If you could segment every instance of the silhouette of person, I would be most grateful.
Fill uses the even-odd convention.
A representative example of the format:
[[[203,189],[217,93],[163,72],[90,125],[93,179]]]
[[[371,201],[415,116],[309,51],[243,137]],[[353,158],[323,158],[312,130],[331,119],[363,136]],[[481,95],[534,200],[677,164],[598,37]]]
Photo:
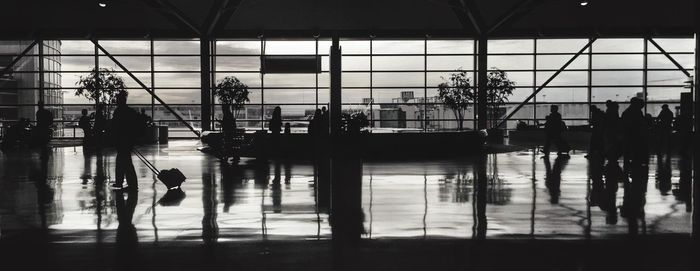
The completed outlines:
[[[291,126],[289,122],[287,122],[286,124],[285,122],[284,134],[291,134]]]
[[[647,121],[642,111],[644,104],[642,100],[634,96],[630,101],[630,105],[622,114],[624,153],[624,161],[623,165],[625,172],[630,173],[630,164],[646,165],[648,158],[648,137],[649,129]]]
[[[329,124],[330,126],[329,120],[329,116],[327,108],[324,105],[321,109],[321,113],[320,124],[321,122],[320,129],[320,133],[323,135],[327,135],[329,132]]]
[[[604,142],[605,152],[606,158],[610,161],[616,161],[620,157],[619,140],[620,121],[619,112],[619,104],[610,100],[606,100],[606,109],[604,119]]]
[[[141,127],[133,127],[138,124],[138,114],[125,103],[127,103],[128,93],[124,91],[117,94],[116,98],[117,106],[113,113],[112,126],[112,135],[115,141],[115,146],[117,151],[115,175],[115,183],[111,186],[115,189],[122,189],[125,177],[130,190],[138,190],[138,182],[136,173],[133,164],[131,156],[131,152],[138,136],[134,133]]]
[[[313,135],[319,135],[323,128],[322,119],[322,113],[321,109],[316,109],[312,119],[309,126],[309,133]]]
[[[49,110],[45,109],[43,100],[37,103],[38,109],[36,113],[36,119],[37,123],[36,128],[36,138],[38,143],[42,145],[47,145],[51,137],[51,127],[53,124],[53,114]]]
[[[561,176],[562,173],[569,160],[569,156],[561,155],[556,158],[553,166],[550,165],[549,157],[545,156],[543,159],[545,164],[545,185],[547,188],[550,195],[550,203],[554,204],[558,204],[560,196]]]
[[[271,120],[270,121],[269,128],[271,132],[273,135],[277,135],[281,133],[282,123],[281,112],[281,108],[278,106],[276,106],[273,111]]]
[[[104,108],[104,104],[100,103],[96,105],[96,111],[94,117],[94,124],[92,134],[93,138],[97,141],[98,145],[100,144],[107,126],[107,120],[105,114]]]
[[[568,153],[569,149],[568,144],[562,136],[562,132],[566,130],[566,126],[562,119],[561,115],[558,111],[558,105],[551,105],[550,110],[550,114],[546,118],[545,128],[546,138],[544,146],[543,151],[545,155],[549,155],[551,145],[554,143],[556,147],[559,154]]]
[[[86,109],[82,109],[81,112],[81,116],[78,123],[78,127],[83,131],[84,139],[86,142],[91,137],[92,131],[92,125],[90,121],[90,117],[88,115],[88,110]]]
[[[657,117],[657,128],[659,139],[657,146],[658,152],[663,152],[670,153],[670,139],[672,131],[672,127],[674,119],[674,115],[667,104],[664,104],[661,111]]]
[[[605,113],[594,105],[590,106],[591,117],[590,121],[591,129],[591,133],[588,157],[595,156],[604,157],[605,145],[604,123],[605,121]]]
[[[236,126],[236,121],[235,117],[232,112],[230,104],[222,104],[223,119],[221,123],[224,137],[224,152],[225,156],[232,156],[233,154],[234,142]]]

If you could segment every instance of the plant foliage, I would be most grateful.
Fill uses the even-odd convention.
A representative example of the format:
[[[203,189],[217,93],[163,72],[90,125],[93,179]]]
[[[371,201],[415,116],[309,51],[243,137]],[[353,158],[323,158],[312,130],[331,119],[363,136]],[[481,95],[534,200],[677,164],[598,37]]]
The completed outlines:
[[[218,82],[214,90],[214,95],[218,96],[220,103],[230,105],[234,108],[234,116],[237,116],[239,111],[242,109],[245,103],[250,101],[249,98],[249,91],[248,86],[237,78],[233,76],[227,76]]]
[[[462,131],[463,125],[464,115],[467,108],[474,103],[476,96],[475,90],[467,76],[467,72],[460,69],[451,74],[447,79],[443,77],[444,82],[438,85],[438,97],[446,106],[452,110],[458,122],[458,129]]]
[[[114,73],[114,71],[106,68],[93,68],[91,72],[86,76],[80,76],[79,80],[76,82],[77,88],[75,92],[75,96],[82,96],[95,103],[96,105],[101,103],[106,104],[114,103],[117,94],[126,90],[125,84],[122,78]]]

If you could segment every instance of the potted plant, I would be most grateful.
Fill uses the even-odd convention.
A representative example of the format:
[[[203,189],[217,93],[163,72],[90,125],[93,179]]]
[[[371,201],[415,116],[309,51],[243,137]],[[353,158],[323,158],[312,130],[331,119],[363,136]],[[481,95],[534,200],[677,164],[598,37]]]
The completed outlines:
[[[93,68],[87,76],[80,76],[79,80],[76,83],[77,87],[75,93],[76,96],[82,96],[95,103],[96,108],[102,105],[107,105],[105,114],[108,116],[110,111],[109,105],[115,102],[116,95],[120,92],[126,91],[126,87],[122,78],[114,73],[114,71],[106,68]]]
[[[448,78],[442,78],[447,81],[438,85],[438,98],[444,103],[446,107],[452,110],[457,121],[457,127],[460,132],[463,128],[463,124],[465,112],[468,107],[473,104],[476,97],[475,89],[471,84],[470,80],[467,76],[467,72],[459,69]]]
[[[505,71],[500,70],[494,67],[487,75],[487,105],[489,120],[488,131],[489,137],[492,141],[501,142],[503,141],[504,134],[504,130],[500,129],[500,127],[495,127],[498,123],[503,115],[500,111],[501,107],[508,101],[508,97],[513,94],[513,90],[515,89],[515,82],[509,79]]]
[[[237,129],[236,120],[240,112],[244,107],[245,103],[249,101],[249,90],[247,85],[234,76],[228,76],[218,81],[213,91],[214,95],[218,97],[222,107],[223,118],[220,121],[223,133],[221,137],[217,137],[216,142],[220,142],[221,146],[213,148],[222,150],[221,157],[236,157],[232,152],[233,147],[241,142],[235,142],[235,134],[239,134],[243,133],[243,129]],[[212,141],[207,138],[206,141]]]
[[[100,145],[104,139],[103,137],[108,126],[108,120],[111,115],[111,104],[115,104],[116,94],[126,91],[126,86],[122,78],[109,69],[103,68],[99,69],[95,66],[88,75],[80,77],[76,83],[77,87],[75,91],[75,96],[82,96],[95,103],[94,124],[92,128],[92,139],[94,143]]]
[[[222,109],[229,105],[232,109],[234,118],[238,116],[239,112],[244,108],[245,103],[250,101],[249,98],[249,91],[248,86],[241,81],[237,78],[233,76],[228,76],[217,82],[214,92],[214,95],[218,97],[222,105]]]

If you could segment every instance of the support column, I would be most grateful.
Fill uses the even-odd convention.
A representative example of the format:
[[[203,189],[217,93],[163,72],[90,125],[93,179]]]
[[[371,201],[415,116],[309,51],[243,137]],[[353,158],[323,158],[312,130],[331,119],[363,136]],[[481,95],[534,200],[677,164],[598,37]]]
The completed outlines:
[[[693,137],[693,195],[692,199],[693,203],[693,221],[692,234],[696,240],[700,240],[700,140],[700,93],[697,89],[699,81],[698,74],[698,63],[700,60],[700,43],[698,34],[700,33],[696,22],[695,41],[696,46],[695,50],[694,85],[694,102],[693,119],[695,126]]]
[[[211,130],[211,114],[212,110],[211,105],[211,89],[212,83],[211,64],[211,51],[212,41],[208,38],[200,38],[200,72],[201,94],[201,127],[202,131],[207,131]]]
[[[487,43],[488,41],[485,35],[481,35],[478,40],[477,65],[478,65],[476,79],[477,77],[477,85],[478,89],[477,96],[477,100],[476,107],[477,105],[478,127],[479,130],[488,128],[487,123],[488,123],[487,106],[487,76],[488,72],[487,55],[488,50],[487,47]]]
[[[332,45],[330,51],[330,120],[331,136],[335,137],[340,134],[341,130],[342,99],[341,88],[341,49],[339,45],[339,37],[335,35],[332,39]]]

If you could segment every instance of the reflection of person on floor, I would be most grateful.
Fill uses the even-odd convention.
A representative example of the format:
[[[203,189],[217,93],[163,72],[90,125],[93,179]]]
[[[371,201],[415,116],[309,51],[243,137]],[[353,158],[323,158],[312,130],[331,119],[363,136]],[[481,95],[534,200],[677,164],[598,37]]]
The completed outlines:
[[[634,97],[630,100],[630,105],[622,114],[624,152],[624,162],[623,167],[626,173],[630,172],[629,166],[632,164],[637,164],[641,166],[646,166],[648,162],[648,141],[649,127],[642,111],[644,104],[640,98]]]
[[[272,192],[271,198],[272,196],[273,213],[282,213],[282,201],[281,178],[281,164],[279,160],[275,160],[274,165],[274,176],[272,180],[272,184],[271,188]]]
[[[36,127],[36,131],[35,135],[38,143],[41,145],[47,145],[51,137],[51,127],[53,124],[53,114],[49,110],[45,109],[43,100],[37,103],[38,109],[36,113],[36,120],[37,122]]]
[[[627,220],[630,235],[637,235],[639,230],[639,221],[644,222],[645,216],[645,212],[644,208],[646,201],[646,188],[648,180],[648,167],[634,162],[629,166],[631,167],[630,171],[630,181],[625,180],[624,185],[623,203],[620,209],[620,215]]]
[[[671,170],[671,162],[670,155],[665,155],[657,154],[657,164],[656,181],[657,187],[662,195],[668,195],[671,190],[672,186],[671,179],[672,175]]]
[[[658,153],[670,153],[670,139],[672,132],[672,127],[674,116],[672,112],[667,104],[663,104],[662,109],[657,118],[657,128],[659,139],[659,141],[657,145]]]
[[[610,161],[605,165],[604,172],[605,178],[604,189],[605,193],[603,198],[599,206],[601,210],[607,212],[606,220],[606,224],[612,225],[617,224],[617,208],[616,204],[617,192],[619,187],[618,184],[624,180],[624,174],[617,161]]]
[[[115,181],[113,188],[121,190],[125,177],[130,190],[138,190],[138,182],[131,156],[131,152],[138,136],[136,133],[141,127],[134,127],[140,124],[138,114],[126,104],[128,95],[128,92],[121,92],[116,96],[117,108],[114,110],[112,122],[112,135],[115,140],[115,146],[117,150]]]
[[[118,264],[123,264],[129,266],[133,265],[134,259],[137,255],[135,250],[138,245],[138,237],[136,229],[132,221],[137,203],[138,191],[134,190],[129,190],[128,192],[121,190],[115,193],[115,205],[117,210],[118,226],[116,236]]]
[[[558,111],[558,106],[554,105],[551,105],[550,110],[550,114],[546,118],[545,128],[546,138],[545,143],[543,149],[544,154],[548,156],[550,149],[551,145],[553,142],[556,146],[558,153],[568,153],[569,147],[567,143],[562,136],[562,132],[566,131],[566,126],[562,119],[561,115]]]
[[[556,158],[553,166],[551,166],[548,155],[543,158],[545,166],[546,173],[545,180],[545,184],[549,192],[550,196],[550,203],[555,204],[559,203],[560,192],[561,178],[561,174],[568,162],[570,156],[562,155]]]

